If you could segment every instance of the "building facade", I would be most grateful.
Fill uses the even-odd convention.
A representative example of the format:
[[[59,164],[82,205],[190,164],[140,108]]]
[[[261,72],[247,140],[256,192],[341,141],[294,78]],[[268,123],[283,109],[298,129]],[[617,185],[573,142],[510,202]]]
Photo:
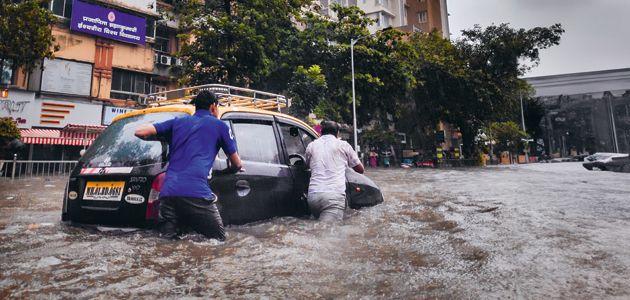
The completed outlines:
[[[546,132],[544,140],[538,141],[547,154],[557,154],[565,156],[583,153],[607,152],[630,153],[630,69],[616,69],[599,71],[524,78],[530,84],[536,89],[536,96],[544,106],[546,111],[545,119],[541,123]]]
[[[23,134],[23,140],[29,144],[29,152],[21,158],[55,160],[77,159],[80,151],[90,144],[97,134],[117,116],[142,106],[148,93],[170,90],[177,88],[177,68],[184,64],[172,54],[179,51],[176,22],[159,22],[161,9],[170,5],[168,1],[130,0],[115,1],[107,0],[53,0],[44,8],[51,9],[58,19],[52,30],[60,49],[53,60],[45,60],[41,64],[44,68],[38,68],[29,74],[24,74],[18,69],[12,74],[6,74],[7,68],[3,68],[3,85],[8,92],[7,98],[0,98],[3,108],[0,112],[0,117],[11,117],[16,120]]]
[[[351,0],[334,0],[330,1],[321,1],[324,7],[332,3],[336,3],[342,5],[356,5],[362,10],[371,18],[378,19],[376,23],[368,28],[373,33],[384,28],[391,26],[405,32],[428,32],[436,28],[443,32],[443,37],[449,38],[450,34],[448,22],[448,13],[446,0]]]

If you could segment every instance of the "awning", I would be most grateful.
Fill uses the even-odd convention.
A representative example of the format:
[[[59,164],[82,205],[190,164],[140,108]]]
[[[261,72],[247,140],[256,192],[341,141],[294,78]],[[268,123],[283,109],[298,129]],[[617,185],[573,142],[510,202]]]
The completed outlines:
[[[88,146],[92,143],[96,136],[93,138],[82,139],[74,138],[63,137],[60,130],[48,129],[20,129],[23,142],[27,144],[35,144],[58,145],[65,145]]]
[[[102,132],[107,128],[107,126],[93,125],[72,124],[68,124],[63,128],[61,130],[61,137],[65,138],[82,139],[86,139],[93,140]]]

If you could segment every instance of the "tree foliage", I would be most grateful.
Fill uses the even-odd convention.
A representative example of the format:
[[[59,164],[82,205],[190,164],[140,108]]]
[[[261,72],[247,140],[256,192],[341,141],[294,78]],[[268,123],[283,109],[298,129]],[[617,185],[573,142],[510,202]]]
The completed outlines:
[[[30,72],[45,58],[54,59],[54,51],[59,51],[59,46],[54,44],[55,38],[52,34],[52,25],[56,23],[57,19],[51,10],[40,7],[50,1],[44,0],[29,0],[25,1],[17,0],[2,0],[0,3],[0,61],[10,60],[15,67],[23,67],[25,72]]]
[[[15,139],[21,137],[20,131],[16,123],[12,118],[8,117],[3,117],[5,118],[0,118],[0,158],[11,158],[12,153],[10,153],[9,148],[9,143]]]
[[[189,29],[189,34],[180,36],[187,41],[178,55],[188,61],[184,70],[187,85],[216,82],[287,94],[292,98],[292,113],[301,118],[313,112],[318,118],[334,120],[348,124],[352,124],[352,77],[351,54],[354,54],[354,76],[356,95],[357,119],[359,127],[377,122],[387,126],[391,116],[398,120],[397,127],[409,133],[430,134],[440,122],[450,123],[461,132],[464,140],[464,150],[468,155],[474,150],[474,139],[479,129],[490,123],[511,121],[519,110],[517,104],[517,92],[527,90],[527,83],[517,78],[540,62],[539,51],[558,44],[564,31],[559,24],[526,30],[510,28],[508,24],[494,25],[484,28],[476,26],[472,29],[463,31],[463,38],[454,42],[442,38],[439,31],[410,35],[397,30],[388,30],[371,35],[367,28],[375,22],[356,6],[344,7],[334,4],[330,7],[337,16],[335,20],[318,13],[321,9],[316,1],[304,0],[281,1],[241,0],[209,0],[202,3],[197,0],[177,1],[175,9],[181,16],[182,29]]]

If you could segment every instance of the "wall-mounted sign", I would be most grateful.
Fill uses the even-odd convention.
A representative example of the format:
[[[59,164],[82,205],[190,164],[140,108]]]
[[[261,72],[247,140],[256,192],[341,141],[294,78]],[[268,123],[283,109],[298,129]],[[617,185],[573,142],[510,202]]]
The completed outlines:
[[[11,89],[7,98],[0,98],[0,118],[5,117],[9,117],[17,121],[19,128],[27,128],[32,125],[31,122],[34,121],[33,115],[35,98],[35,92]]]
[[[71,28],[73,30],[136,44],[145,45],[146,26],[147,22],[145,18],[138,17],[109,9],[84,3],[79,1],[74,1],[72,9]]]
[[[102,125],[110,125],[114,118],[121,115],[135,110],[136,109],[127,108],[113,107],[105,106],[103,107],[104,111],[103,120]]]
[[[44,63],[45,68],[43,72],[41,86],[41,91],[45,91],[52,92],[85,96],[90,96],[91,83],[92,79],[92,65],[87,63],[82,63],[59,59],[50,60],[46,59]]]

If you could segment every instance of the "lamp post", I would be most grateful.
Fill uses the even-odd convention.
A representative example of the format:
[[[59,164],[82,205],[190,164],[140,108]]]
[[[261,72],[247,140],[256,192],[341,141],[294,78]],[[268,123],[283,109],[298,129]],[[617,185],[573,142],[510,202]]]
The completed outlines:
[[[376,33],[365,36],[354,39],[351,39],[351,62],[352,84],[352,93],[353,115],[353,121],[354,143],[354,149],[358,156],[357,133],[357,125],[356,108],[355,87],[354,66],[353,47],[355,43],[362,39],[375,36],[378,33]],[[392,27],[388,27],[380,31],[381,33],[385,31],[393,29]]]

